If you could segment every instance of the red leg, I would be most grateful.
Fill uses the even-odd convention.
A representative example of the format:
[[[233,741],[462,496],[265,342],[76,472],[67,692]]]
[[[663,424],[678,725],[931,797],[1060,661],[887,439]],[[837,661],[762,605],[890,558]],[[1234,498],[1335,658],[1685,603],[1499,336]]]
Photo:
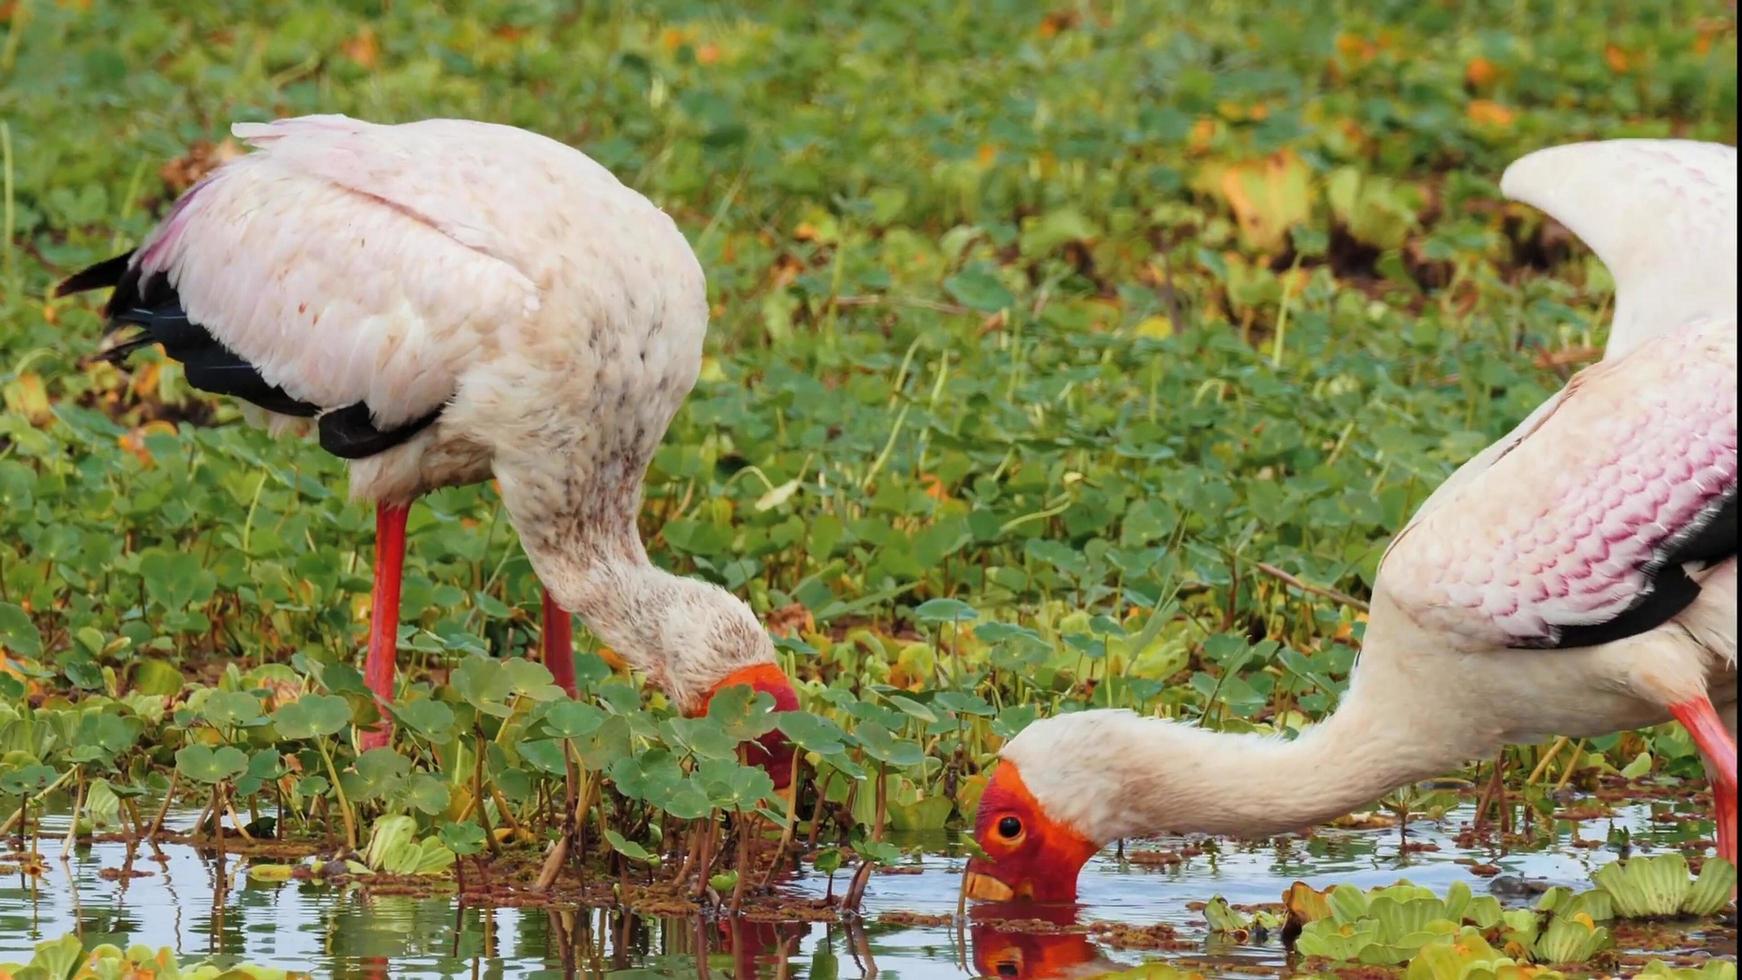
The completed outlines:
[[[1735,742],[1709,700],[1702,697],[1697,699],[1670,706],[1671,713],[1689,732],[1704,758],[1711,778],[1719,843],[1719,855],[1735,864],[1737,860],[1737,755]]]
[[[555,682],[572,698],[576,693],[573,657],[573,630],[571,614],[556,603],[548,591],[544,590],[542,594],[542,633],[543,659]]]
[[[406,526],[410,505],[379,504],[377,510],[377,534],[369,642],[364,672],[365,684],[380,702],[391,702],[394,695],[394,679]],[[386,720],[362,735],[361,744],[364,751],[388,745],[392,728]]]

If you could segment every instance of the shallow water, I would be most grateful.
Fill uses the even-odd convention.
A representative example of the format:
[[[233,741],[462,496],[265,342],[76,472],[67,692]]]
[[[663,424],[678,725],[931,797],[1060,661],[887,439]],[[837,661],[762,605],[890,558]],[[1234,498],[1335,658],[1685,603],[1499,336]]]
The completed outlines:
[[[1439,891],[1462,880],[1481,893],[1498,880],[1476,877],[1458,857],[1499,864],[1507,875],[1586,888],[1591,870],[1616,857],[1622,830],[1641,851],[1710,833],[1710,826],[1683,812],[1667,819],[1643,803],[1616,808],[1616,816],[1559,826],[1556,842],[1514,853],[1460,849],[1450,835],[1470,817],[1456,810],[1443,823],[1415,822],[1408,839],[1440,848],[1401,857],[1398,830],[1326,830],[1312,838],[1263,847],[1228,844],[1163,870],[1118,861],[1112,848],[1091,862],[1082,877],[1077,922],[1108,920],[1135,925],[1173,923],[1195,949],[1164,954],[1110,949],[1079,935],[1017,935],[970,919],[965,938],[954,925],[912,926],[878,920],[895,912],[953,914],[962,861],[947,836],[911,840],[927,847],[917,873],[878,875],[870,884],[862,928],[813,922],[780,925],[651,919],[602,911],[456,907],[451,897],[363,896],[305,883],[251,884],[237,861],[227,864],[228,900],[214,907],[217,865],[186,845],[165,845],[160,859],[141,853],[134,866],[151,874],[125,883],[101,878],[100,870],[121,866],[127,847],[115,842],[80,848],[63,865],[52,819],[42,845],[48,870],[34,886],[19,874],[0,880],[0,962],[28,960],[33,944],[77,928],[89,946],[103,942],[175,947],[186,957],[214,956],[335,976],[527,977],[631,971],[639,976],[896,977],[1085,975],[1166,955],[1213,976],[1273,975],[1286,959],[1277,941],[1241,946],[1208,941],[1201,914],[1187,906],[1220,894],[1234,904],[1275,902],[1290,880],[1380,886],[1404,877]],[[821,896],[827,882],[810,874],[790,883],[795,895]],[[1186,842],[1166,839],[1131,844],[1132,850],[1179,850]],[[1612,843],[1590,849],[1570,846],[1572,833]],[[1067,922],[1072,910],[1053,910],[1052,917]]]

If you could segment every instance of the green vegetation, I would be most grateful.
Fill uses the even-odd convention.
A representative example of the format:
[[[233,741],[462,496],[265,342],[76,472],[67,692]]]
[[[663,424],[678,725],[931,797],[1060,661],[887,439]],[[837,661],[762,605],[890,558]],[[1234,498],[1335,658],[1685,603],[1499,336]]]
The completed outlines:
[[[78,936],[69,934],[37,945],[34,955],[27,964],[0,964],[0,980],[189,980],[292,980],[309,974],[247,966],[222,966],[206,961],[181,965],[171,949],[136,945],[124,950],[112,945],[102,945],[86,952]]]
[[[5,237],[0,286],[0,825],[22,834],[44,808],[77,809],[86,831],[156,834],[166,793],[221,818],[231,848],[260,813],[277,813],[279,835],[344,843],[371,874],[480,867],[528,853],[538,880],[574,867],[754,897],[768,881],[764,840],[895,861],[883,831],[954,826],[971,812],[990,753],[1035,716],[1087,705],[1129,706],[1231,729],[1299,727],[1336,704],[1360,644],[1363,598],[1388,535],[1442,478],[1596,356],[1612,283],[1582,248],[1495,189],[1504,164],[1532,148],[1583,138],[1672,134],[1735,143],[1736,35],[1732,8],[1689,1],[1626,9],[1553,2],[1215,7],[1192,3],[803,5],[588,4],[580,15],[543,0],[489,0],[447,13],[424,4],[327,3],[278,12],[240,1],[185,5],[21,1],[0,6],[0,131]],[[715,313],[705,373],[649,472],[644,527],[657,561],[746,595],[775,631],[806,711],[775,719],[766,700],[718,698],[708,718],[687,720],[583,650],[581,700],[563,699],[536,658],[537,584],[488,485],[438,493],[412,511],[401,648],[408,684],[393,749],[358,753],[351,728],[377,717],[358,675],[369,583],[370,515],[345,501],[342,466],[308,443],[275,442],[148,355],[132,372],[82,362],[100,327],[91,299],[50,300],[57,278],[133,243],[202,167],[229,151],[227,123],[320,110],[390,121],[449,114],[524,125],[579,146],[674,214],[708,269]],[[1599,775],[1701,780],[1687,735],[1672,727],[1507,754],[1511,795],[1546,820],[1554,785],[1588,787]],[[806,750],[795,808],[732,748],[777,724]]]
[[[1500,956],[1491,942],[1517,963],[1584,964],[1614,947],[1609,930],[1601,924],[1615,918],[1688,915],[1709,917],[1727,904],[1736,880],[1736,868],[1717,858],[1707,862],[1697,881],[1689,878],[1686,861],[1677,853],[1611,863],[1596,875],[1600,888],[1575,894],[1562,886],[1547,891],[1533,908],[1504,909],[1494,896],[1475,896],[1465,883],[1455,883],[1444,898],[1408,882],[1366,892],[1344,884],[1320,894],[1298,884],[1286,895],[1291,923],[1300,929],[1294,948],[1308,958],[1379,965],[1411,964],[1409,977],[1463,976],[1467,965]],[[1225,903],[1211,919],[1213,927],[1227,932]]]

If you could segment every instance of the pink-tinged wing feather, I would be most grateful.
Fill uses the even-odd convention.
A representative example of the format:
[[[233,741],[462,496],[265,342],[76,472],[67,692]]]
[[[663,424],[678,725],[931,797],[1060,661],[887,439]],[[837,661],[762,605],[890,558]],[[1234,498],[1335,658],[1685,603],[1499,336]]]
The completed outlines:
[[[1735,493],[1737,464],[1736,320],[1704,320],[1652,338],[1627,356],[1588,368],[1507,440],[1482,468],[1460,470],[1451,494],[1437,494],[1395,541],[1382,563],[1377,588],[1419,623],[1472,645],[1545,646],[1559,643],[1561,632],[1615,621],[1650,595],[1660,563]]]
[[[319,116],[234,127],[257,151],[228,164],[187,193],[137,253],[142,272],[166,272],[189,317],[295,398],[329,409],[366,402],[378,425],[388,427],[424,416],[449,399],[465,366],[537,316],[545,290],[587,256],[576,246],[577,230],[593,226],[604,239],[668,218],[585,156],[557,142],[509,127],[448,119],[385,127],[338,116]]]

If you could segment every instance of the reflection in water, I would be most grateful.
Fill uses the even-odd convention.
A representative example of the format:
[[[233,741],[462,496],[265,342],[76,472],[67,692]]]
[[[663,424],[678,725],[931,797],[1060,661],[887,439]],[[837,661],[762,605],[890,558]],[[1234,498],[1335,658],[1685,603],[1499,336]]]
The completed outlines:
[[[986,903],[972,909],[970,933],[975,971],[981,976],[1027,980],[1094,976],[1122,968],[1120,964],[1106,958],[1087,936],[1076,933],[1049,933],[1019,930],[1003,924],[1012,919],[1039,920],[1053,926],[1066,927],[1077,923],[1077,906],[1025,907]]]
[[[806,980],[837,977],[1079,977],[1140,962],[1145,954],[1103,947],[1080,934],[1028,934],[990,920],[1041,917],[1066,926],[1073,910],[975,906],[963,937],[953,925],[927,926],[877,921],[884,911],[952,915],[963,861],[953,839],[939,836],[917,840],[927,853],[918,873],[878,876],[868,894],[864,925],[659,920],[611,910],[458,907],[451,896],[374,895],[308,882],[256,883],[233,858],[222,867],[185,845],[138,849],[111,842],[78,848],[64,865],[53,846],[43,877],[0,876],[0,962],[28,959],[35,943],[77,930],[89,945],[146,943],[177,948],[185,955],[309,970],[321,976],[498,978],[592,976],[630,969],[640,976],[707,980],[724,977]],[[1507,873],[1584,887],[1594,867],[1614,857],[1615,847],[1571,848],[1564,824],[1559,842],[1534,853],[1469,850],[1448,834],[1468,810],[1439,827],[1424,821],[1411,826],[1411,841],[1441,848],[1399,859],[1397,831],[1328,831],[1306,840],[1267,846],[1224,844],[1161,869],[1123,863],[1107,852],[1085,869],[1077,921],[1108,920],[1135,925],[1171,923],[1191,942],[1203,936],[1202,916],[1192,905],[1219,893],[1235,904],[1275,901],[1287,881],[1304,878],[1316,887],[1342,881],[1365,887],[1388,884],[1404,876],[1440,891],[1459,880],[1485,890],[1459,858],[1501,865]],[[1649,804],[1638,804],[1579,828],[1587,840],[1625,829],[1635,848],[1650,848],[1710,832],[1701,815],[1681,820],[1654,819]],[[1272,971],[1283,963],[1282,949],[1273,943],[1206,949],[1217,974]],[[792,883],[796,895],[814,899],[825,893],[825,878],[811,874]],[[115,873],[128,866],[149,876],[129,880]],[[44,837],[54,840],[66,827],[50,821]],[[1177,839],[1144,847],[1179,850]]]

